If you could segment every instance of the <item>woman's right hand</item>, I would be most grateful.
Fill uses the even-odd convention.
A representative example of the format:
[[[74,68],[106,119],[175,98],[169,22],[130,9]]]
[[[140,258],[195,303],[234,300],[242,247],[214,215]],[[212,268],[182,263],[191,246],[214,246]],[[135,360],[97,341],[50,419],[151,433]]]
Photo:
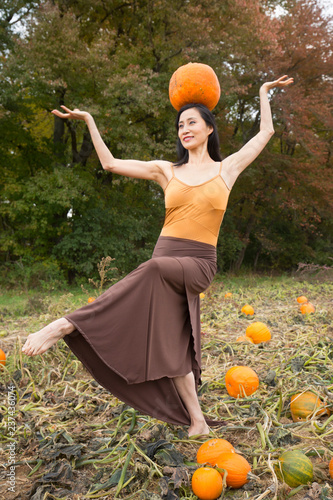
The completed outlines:
[[[88,112],[82,111],[76,108],[73,111],[63,105],[59,106],[67,112],[63,113],[57,110],[56,109],[52,111],[52,115],[53,114],[60,118],[65,119],[72,119],[81,120],[85,121],[90,115]]]

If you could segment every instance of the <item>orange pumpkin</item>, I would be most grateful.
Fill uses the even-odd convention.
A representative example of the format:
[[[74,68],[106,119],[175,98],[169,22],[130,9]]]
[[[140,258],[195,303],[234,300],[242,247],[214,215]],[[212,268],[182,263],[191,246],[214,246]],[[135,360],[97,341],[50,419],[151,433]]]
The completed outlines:
[[[271,338],[271,334],[268,328],[264,323],[260,322],[255,322],[253,323],[247,327],[246,332],[246,336],[251,338],[255,344],[258,344],[262,342],[266,342],[270,340]]]
[[[243,366],[235,366],[228,370],[225,376],[225,383],[227,391],[229,395],[236,398],[248,396],[254,393],[258,389],[259,385],[259,379],[255,371],[249,367]]]
[[[331,478],[333,479],[333,457],[332,457],[329,463],[329,473]]]
[[[308,314],[313,313],[315,312],[315,308],[312,303],[308,302],[301,305],[300,308],[302,314]]]
[[[93,297],[89,297],[88,299],[88,303],[91,303],[95,301],[95,298]]]
[[[323,403],[317,395],[309,391],[309,392],[300,393],[296,394],[291,397],[290,410],[291,410],[292,418],[294,422],[306,420],[307,418],[311,418],[312,415],[320,416],[324,414],[329,414],[330,412],[324,405]]]
[[[205,294],[204,293],[200,293],[199,297],[200,295],[200,299],[204,299],[205,298]]]
[[[243,342],[243,341],[245,342],[254,343],[253,339],[249,337],[245,336],[241,336],[239,337],[238,337],[236,341],[239,342]]]
[[[253,307],[247,304],[242,307],[241,312],[247,315],[254,315],[254,311]]]
[[[224,453],[220,455],[216,465],[219,469],[223,469],[227,471],[226,483],[228,487],[235,488],[239,488],[248,482],[247,474],[251,471],[251,467],[248,461],[242,456],[236,453]],[[224,473],[221,471],[221,475],[223,478]]]
[[[221,494],[223,489],[223,483],[222,478],[219,472],[213,468],[207,467],[203,467],[196,470],[193,475],[191,483],[193,492],[200,500],[214,500],[218,498]]]
[[[221,92],[219,81],[213,69],[208,65],[200,63],[189,63],[178,68],[173,74],[169,83],[169,97],[172,105],[178,112],[185,104],[196,103],[201,103],[211,110],[216,106],[219,100]]]
[[[227,292],[224,297],[227,298],[231,298],[232,297],[232,293],[231,292]]]
[[[297,302],[300,304],[307,302],[308,302],[308,299],[304,296],[300,296],[297,298]]]
[[[201,464],[207,463],[213,466],[216,465],[217,460],[219,456],[223,453],[228,452],[235,452],[233,445],[228,441],[224,439],[218,438],[214,438],[216,439],[211,439],[202,444],[199,448],[197,454],[197,462]]]
[[[6,363],[6,356],[5,352],[1,349],[0,350],[0,365],[5,365]]]

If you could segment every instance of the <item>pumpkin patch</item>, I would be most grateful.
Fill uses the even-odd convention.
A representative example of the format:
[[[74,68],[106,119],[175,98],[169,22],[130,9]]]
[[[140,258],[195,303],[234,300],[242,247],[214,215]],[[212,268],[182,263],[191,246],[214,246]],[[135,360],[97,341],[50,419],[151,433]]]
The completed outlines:
[[[222,422],[218,427],[210,426],[211,436],[187,438],[187,425],[166,424],[130,408],[92,380],[90,375],[84,372],[76,358],[68,353],[68,348],[62,340],[44,356],[20,360],[19,343],[15,346],[16,332],[25,332],[27,317],[14,324],[12,315],[0,331],[2,348],[11,359],[1,372],[4,386],[15,385],[11,397],[15,404],[17,428],[17,454],[32,462],[21,466],[22,488],[40,487],[40,479],[50,471],[54,478],[55,472],[46,456],[59,453],[56,445],[63,447],[68,441],[68,458],[75,477],[74,489],[78,484],[84,494],[117,498],[139,498],[141,490],[165,496],[191,500],[206,499],[255,500],[266,494],[264,500],[273,500],[275,494],[269,489],[273,483],[277,486],[276,496],[277,500],[303,500],[306,496],[333,498],[332,401],[332,341],[330,301],[333,292],[327,284],[311,288],[311,298],[321,314],[301,315],[297,301],[300,284],[290,279],[284,290],[279,281],[274,287],[274,278],[256,284],[251,279],[245,288],[243,279],[239,282],[213,282],[201,304],[201,325],[206,335],[201,335],[202,371],[202,385],[198,386],[199,400],[206,418]],[[239,393],[232,396],[228,392],[225,376],[229,370],[240,366],[242,375],[249,367],[261,381],[255,392],[247,397],[244,388],[250,377],[241,383]],[[272,334],[270,342],[256,344],[246,335],[254,324],[262,322]],[[241,306],[247,302],[255,308],[256,318],[240,314]],[[31,474],[37,449],[40,457],[39,470]],[[283,454],[288,451],[296,451],[301,454],[288,461]],[[225,300],[225,289],[234,290],[232,300]],[[82,293],[81,305],[86,305],[89,295]],[[58,454],[53,461],[59,466],[64,460]],[[43,315],[39,321],[35,315],[31,320],[42,327]],[[13,334],[4,337],[4,330],[14,328]],[[57,498],[58,485],[49,492]],[[59,306],[55,300],[54,314],[58,314]],[[69,297],[66,307],[70,308],[73,297]],[[240,455],[243,464],[233,465],[238,459]],[[10,436],[5,427],[3,432],[7,440]],[[35,448],[26,447],[27,442],[34,444]],[[38,373],[38,383],[31,384]],[[304,395],[307,399],[303,401],[296,395]],[[297,471],[290,468],[297,462]],[[236,342],[241,334],[245,340]],[[163,404],[164,396],[156,404]],[[319,493],[314,494],[314,483]],[[321,290],[328,290],[326,297]],[[42,439],[38,432],[48,439]]]

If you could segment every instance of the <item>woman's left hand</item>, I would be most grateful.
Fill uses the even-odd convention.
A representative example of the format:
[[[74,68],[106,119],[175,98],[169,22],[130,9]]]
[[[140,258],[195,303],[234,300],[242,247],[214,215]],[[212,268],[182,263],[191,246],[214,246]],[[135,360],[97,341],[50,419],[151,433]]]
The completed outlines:
[[[265,90],[267,92],[272,89],[275,88],[282,88],[286,87],[295,81],[294,80],[293,78],[289,78],[288,75],[285,75],[272,82],[266,82],[262,85],[261,89]]]

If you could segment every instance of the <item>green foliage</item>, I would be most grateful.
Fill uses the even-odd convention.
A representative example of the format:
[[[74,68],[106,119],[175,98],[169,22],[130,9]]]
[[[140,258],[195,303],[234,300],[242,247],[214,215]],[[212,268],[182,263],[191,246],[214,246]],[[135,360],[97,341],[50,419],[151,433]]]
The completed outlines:
[[[145,260],[150,258],[153,248],[149,242],[156,240],[158,233],[156,221],[151,213],[151,206],[147,208],[135,208],[124,218],[124,209],[126,205],[126,197],[123,206],[112,206],[108,208],[93,208],[89,210],[82,216],[73,216],[71,223],[72,231],[67,235],[54,247],[53,254],[60,260],[62,267],[89,276],[96,274],[96,263],[100,261],[102,257],[113,256],[116,260],[115,264],[122,271],[128,272]]]
[[[63,270],[61,270],[57,261],[53,259],[35,260],[31,257],[25,256],[13,262],[4,263],[0,270],[1,284],[7,288],[20,288],[27,292],[31,288],[47,289],[48,290],[58,289],[65,286],[66,282]]]

